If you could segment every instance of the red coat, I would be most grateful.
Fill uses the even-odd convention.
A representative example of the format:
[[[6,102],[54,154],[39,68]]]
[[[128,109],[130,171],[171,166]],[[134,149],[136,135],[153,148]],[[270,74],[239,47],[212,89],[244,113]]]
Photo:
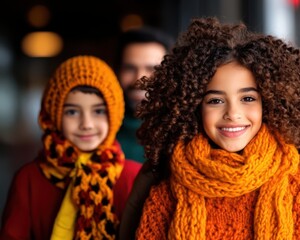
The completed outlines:
[[[51,235],[53,224],[61,204],[65,191],[53,185],[42,173],[36,161],[34,161],[27,164],[20,169],[15,176],[12,183],[5,208],[3,213],[2,226],[0,233],[0,240],[49,240]],[[120,220],[121,218],[121,214],[125,206],[125,203],[132,186],[134,179],[142,164],[126,159],[124,168],[119,179],[114,187],[114,200],[116,212]]]

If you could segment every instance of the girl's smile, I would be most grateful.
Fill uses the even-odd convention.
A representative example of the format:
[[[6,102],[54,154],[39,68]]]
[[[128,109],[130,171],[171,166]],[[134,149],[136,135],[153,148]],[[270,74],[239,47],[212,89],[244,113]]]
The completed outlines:
[[[237,137],[241,135],[247,131],[247,128],[250,126],[229,126],[225,127],[220,127],[218,128],[220,133],[221,134],[227,137],[232,138]]]
[[[96,134],[91,134],[87,135],[75,135],[83,141],[89,141],[94,140],[92,139],[98,135]]]

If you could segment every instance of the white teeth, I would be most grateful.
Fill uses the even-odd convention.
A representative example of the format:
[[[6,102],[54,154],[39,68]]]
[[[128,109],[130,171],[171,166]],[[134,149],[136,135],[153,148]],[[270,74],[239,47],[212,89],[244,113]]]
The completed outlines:
[[[245,127],[237,127],[235,128],[220,128],[224,131],[235,132],[240,131],[245,129]]]

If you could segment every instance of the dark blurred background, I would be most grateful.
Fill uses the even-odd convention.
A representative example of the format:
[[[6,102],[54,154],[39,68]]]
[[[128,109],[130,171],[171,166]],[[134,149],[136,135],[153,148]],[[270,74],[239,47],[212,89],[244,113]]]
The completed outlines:
[[[215,16],[224,22],[244,22],[251,30],[276,35],[298,45],[300,41],[299,20],[299,0],[122,0],[96,1],[86,0],[82,1],[58,0],[1,0],[0,7],[0,192],[0,214],[5,202],[9,186],[14,173],[21,165],[33,159],[41,145],[40,140],[41,135],[37,122],[41,96],[45,83],[60,62],[72,56],[80,54],[92,54],[100,57],[112,65],[114,60],[115,50],[119,34],[129,28],[147,25],[159,28],[176,38],[187,27],[192,17],[207,16]]]

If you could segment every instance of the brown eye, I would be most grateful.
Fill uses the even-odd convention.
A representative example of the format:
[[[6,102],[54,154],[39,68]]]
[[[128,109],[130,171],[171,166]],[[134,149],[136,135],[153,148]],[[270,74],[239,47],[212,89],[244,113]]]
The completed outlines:
[[[251,97],[247,96],[249,97],[245,97],[241,100],[244,102],[251,102],[257,100],[255,98]]]
[[[209,104],[220,104],[224,102],[220,99],[211,99],[206,102]]]
[[[100,107],[102,108],[98,108],[94,110],[97,115],[106,115],[107,113],[107,109],[104,107]]]
[[[79,114],[78,110],[74,109],[65,109],[64,111],[64,115],[72,116],[78,114]]]

